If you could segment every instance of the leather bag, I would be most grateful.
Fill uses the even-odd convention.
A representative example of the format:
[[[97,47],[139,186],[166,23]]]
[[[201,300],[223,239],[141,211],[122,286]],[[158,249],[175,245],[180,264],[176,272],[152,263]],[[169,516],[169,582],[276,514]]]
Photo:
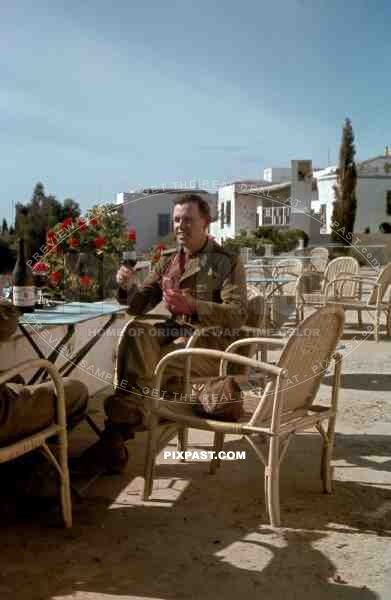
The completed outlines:
[[[201,390],[196,393],[193,399],[193,411],[196,415],[218,420],[237,422],[241,416],[243,408],[243,400],[241,387],[238,379],[233,376],[221,376],[212,379],[205,384]]]

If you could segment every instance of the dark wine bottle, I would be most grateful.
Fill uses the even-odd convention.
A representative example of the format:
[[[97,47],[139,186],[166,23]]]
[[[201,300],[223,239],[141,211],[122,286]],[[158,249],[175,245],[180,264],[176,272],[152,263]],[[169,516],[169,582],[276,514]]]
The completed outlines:
[[[23,237],[20,237],[18,244],[18,251],[17,260],[12,274],[13,282],[13,305],[22,312],[33,312],[35,304],[35,290],[33,276],[31,268],[27,265],[25,257],[25,247]]]
[[[134,268],[137,262],[136,252],[135,250],[132,250],[128,251],[123,251],[122,256],[121,265],[125,266],[130,269]]]

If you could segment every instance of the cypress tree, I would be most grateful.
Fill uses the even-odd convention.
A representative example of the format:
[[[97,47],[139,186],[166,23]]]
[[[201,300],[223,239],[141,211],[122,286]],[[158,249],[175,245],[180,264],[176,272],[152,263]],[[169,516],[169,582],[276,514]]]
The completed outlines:
[[[346,118],[342,133],[342,138],[339,155],[339,161],[337,171],[337,179],[334,188],[335,199],[332,217],[333,224],[331,235],[331,240],[347,245],[351,241],[353,232],[356,213],[356,191],[357,175],[356,166],[354,158],[356,152],[354,142],[354,133],[350,119]]]

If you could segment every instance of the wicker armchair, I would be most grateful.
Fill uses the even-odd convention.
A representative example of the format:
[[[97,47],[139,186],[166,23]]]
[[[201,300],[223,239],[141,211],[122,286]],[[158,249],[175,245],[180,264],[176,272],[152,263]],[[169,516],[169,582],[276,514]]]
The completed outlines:
[[[268,310],[264,298],[257,287],[247,284],[247,296],[248,300],[246,324],[240,328],[240,334],[242,338],[246,337],[264,335],[268,331],[271,326]],[[113,380],[114,389],[118,388],[120,384],[120,380],[121,364],[125,355],[126,345],[126,341],[129,331],[134,326],[132,317],[122,328],[116,347],[113,352],[114,375]],[[208,334],[214,332],[218,335],[219,332],[217,327],[211,326],[210,327],[196,328],[191,336],[187,341],[182,343],[182,347],[193,348],[200,343],[200,339],[204,334]],[[148,419],[149,410],[142,396],[139,401],[135,405],[135,409],[141,413],[142,418],[142,422],[139,426],[134,428],[134,431],[144,431],[146,423]],[[146,313],[143,315],[137,315],[136,319],[155,317],[163,320],[168,317],[162,314],[154,313]],[[257,351],[255,346],[246,348],[246,354]],[[179,447],[183,441],[179,438]]]
[[[293,258],[294,259],[284,259],[276,264],[273,271],[273,277],[277,278],[283,276],[288,281],[280,286],[278,292],[273,299],[273,319],[278,326],[281,326],[289,317],[291,313],[295,312],[296,320],[297,324],[299,321],[299,313],[297,307],[296,295],[297,283],[304,272],[304,264],[301,260]]]
[[[241,346],[248,345],[276,349],[283,345],[280,340],[264,338],[249,338],[236,341],[227,348],[225,352],[200,348],[189,348],[175,351],[163,357],[155,369],[155,389],[160,390],[165,369],[171,361],[185,360],[185,396],[190,399],[191,387],[195,382],[190,378],[192,356],[202,355],[220,359],[219,375],[226,375],[227,363],[239,364],[249,370],[249,383],[254,375],[259,384],[259,375],[263,376],[263,390],[262,395],[247,393],[243,418],[238,424],[193,416],[190,402],[169,402],[158,397],[151,399],[149,404],[148,435],[145,469],[144,500],[148,499],[152,492],[155,460],[157,454],[174,434],[188,427],[214,432],[214,450],[217,454],[223,447],[225,434],[238,434],[243,436],[265,466],[265,489],[267,509],[272,527],[280,525],[279,478],[280,464],[295,433],[315,427],[321,435],[323,442],[321,469],[324,491],[331,492],[331,462],[342,356],[334,353],[343,330],[344,314],[342,308],[326,306],[315,312],[299,325],[285,345],[277,365],[270,365],[236,353]],[[330,364],[334,358],[334,374],[330,405],[318,406],[313,404],[320,385],[323,372]],[[213,459],[211,466],[212,473],[219,465],[219,459]],[[326,429],[322,423],[326,420],[328,424]],[[198,377],[196,383],[201,383]],[[159,422],[163,417],[164,423]]]
[[[327,248],[323,247],[316,247],[311,250],[310,255],[311,259],[311,263],[313,270],[320,273],[324,273],[329,260],[329,252]]]
[[[300,276],[304,269],[304,264],[300,259],[296,258],[290,258],[288,259],[283,259],[275,264],[273,271],[273,276],[286,275],[295,275],[296,277]]]
[[[47,459],[56,469],[61,479],[61,500],[63,521],[66,527],[72,527],[72,509],[68,465],[66,417],[64,389],[62,379],[55,366],[47,360],[39,359],[26,361],[0,374],[0,385],[8,381],[25,370],[36,369],[46,369],[54,384],[56,395],[56,408],[53,422],[40,430],[24,436],[21,440],[5,445],[0,445],[0,464],[9,461],[39,448]],[[56,448],[58,452],[57,458],[47,444],[47,440],[54,436],[58,436],[58,443]]]
[[[332,300],[331,295],[332,288],[327,287],[329,283],[338,279],[351,278],[359,275],[359,263],[355,258],[349,257],[339,257],[329,262],[323,274],[316,271],[310,271],[302,273],[297,279],[296,290],[296,304],[298,321],[304,319],[304,311],[306,306],[317,308]],[[359,281],[355,280],[343,286],[343,295],[346,300],[358,299],[361,293]],[[329,294],[328,298],[325,294]],[[359,323],[361,323],[359,315]]]
[[[342,306],[345,311],[357,311],[360,316],[359,322],[361,323],[361,315],[362,311],[375,312],[374,335],[375,341],[379,343],[380,325],[381,314],[384,313],[386,318],[386,332],[389,337],[391,334],[391,263],[388,263],[380,272],[376,280],[360,277],[345,277],[329,283],[326,288],[326,299],[336,305]],[[347,300],[344,291],[345,286],[359,285],[361,289],[362,283],[369,283],[371,287],[366,303],[361,298],[354,300]]]

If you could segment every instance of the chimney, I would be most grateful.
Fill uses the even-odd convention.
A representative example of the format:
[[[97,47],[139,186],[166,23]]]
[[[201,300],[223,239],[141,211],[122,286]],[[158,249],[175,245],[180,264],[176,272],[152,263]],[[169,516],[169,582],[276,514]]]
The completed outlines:
[[[385,148],[385,155],[386,157],[391,156],[390,149],[389,151],[389,147],[388,144]]]

